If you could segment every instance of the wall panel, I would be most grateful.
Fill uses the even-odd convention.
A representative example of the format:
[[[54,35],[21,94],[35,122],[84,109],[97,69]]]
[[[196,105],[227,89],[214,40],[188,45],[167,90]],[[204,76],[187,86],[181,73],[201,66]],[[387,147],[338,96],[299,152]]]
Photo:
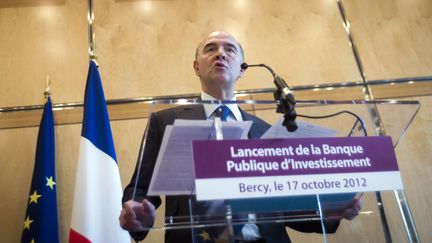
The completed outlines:
[[[350,21],[352,30],[353,31],[368,79],[386,79],[394,77],[408,77],[430,75],[432,68],[432,50],[431,46],[432,34],[432,2],[425,0],[415,0],[411,1],[397,0],[383,0],[379,1],[369,0],[364,1],[343,1],[346,6],[346,11]]]
[[[53,102],[71,102],[83,99],[83,92],[88,65],[87,60],[87,27],[86,13],[87,5],[82,1],[68,1],[63,5],[9,8],[0,8],[0,28],[1,32],[0,39],[0,72],[1,76],[0,107],[42,104],[43,100],[43,92],[46,86],[47,73],[52,79]]]
[[[223,29],[233,33],[244,46],[247,63],[267,63],[292,85],[324,84],[338,82],[360,81],[360,77],[345,33],[335,1],[255,0],[163,0],[156,1],[120,0],[95,0],[95,19],[96,51],[100,65],[100,71],[107,99],[113,99],[193,93],[199,92],[200,86],[192,68],[195,49],[199,41],[212,30]],[[9,3],[0,7],[0,107],[42,104],[47,72],[52,79],[53,103],[82,102],[88,65],[87,42],[87,1],[57,1],[41,5],[26,0],[24,5]],[[345,0],[344,3],[368,79],[379,79],[431,75],[432,63],[432,3],[428,0],[405,1],[401,0]],[[37,127],[0,129],[0,194],[4,196],[0,204],[0,242],[18,242],[21,234],[34,160],[37,132]],[[432,175],[430,163],[431,132],[431,96],[415,97],[430,94],[430,83],[425,83],[417,89],[409,88],[412,99],[421,99],[422,108],[396,151],[413,215],[423,242],[432,242],[432,234],[429,229],[431,216],[427,207],[432,203],[432,192],[428,184]],[[61,242],[67,242],[70,223],[75,174],[81,124],[56,125],[56,155],[60,232]],[[146,119],[128,119],[111,122],[123,186],[129,181],[133,171]],[[371,219],[362,214],[357,221],[344,221],[337,235],[330,237],[335,242],[343,242],[355,232],[354,241],[364,242],[365,236],[370,242],[383,241],[378,229],[372,239],[368,234],[378,223],[377,218],[372,218],[373,224],[361,224]],[[264,70],[250,69],[238,85],[237,89],[273,88],[271,76]],[[356,92],[341,91],[299,92],[299,97],[350,99],[360,94],[356,88]],[[400,227],[399,212],[392,210],[389,216],[395,242],[405,242],[406,238]],[[295,242],[317,241],[321,235],[290,232]],[[404,89],[393,92],[381,85],[376,93],[387,98],[400,97]],[[145,242],[159,242],[164,233],[154,230]],[[21,119],[34,119],[36,113],[21,112]],[[387,193],[385,200],[393,210],[392,195]],[[163,210],[159,210],[158,220],[162,220]],[[75,111],[73,124],[79,115]],[[67,124],[67,114],[61,122]],[[143,113],[137,105],[137,112]]]

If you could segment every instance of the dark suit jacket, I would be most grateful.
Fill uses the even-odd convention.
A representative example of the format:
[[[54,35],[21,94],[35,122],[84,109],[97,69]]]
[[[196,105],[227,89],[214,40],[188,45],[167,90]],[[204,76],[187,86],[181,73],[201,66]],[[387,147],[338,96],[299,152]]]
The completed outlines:
[[[185,105],[157,112],[151,115],[141,168],[139,181],[136,191],[136,196],[135,200],[140,201],[145,198],[152,202],[158,208],[161,203],[160,197],[147,197],[147,193],[150,182],[166,126],[173,124],[175,119],[190,119],[201,120],[206,119],[205,111],[202,105]],[[290,241],[285,229],[285,224],[277,223],[279,224],[266,224],[258,225],[261,233],[266,242],[273,243],[288,243]],[[173,216],[189,216],[189,203],[190,196],[166,196],[166,206],[165,213],[166,217]],[[259,138],[271,125],[262,120],[243,111],[241,111],[244,120],[253,122],[248,138]],[[165,243],[171,243],[178,242],[185,243],[192,242],[191,229],[185,230],[167,230],[165,234]],[[300,223],[287,225],[294,229],[306,232],[322,232],[321,225],[319,223]],[[135,182],[135,178],[137,173],[137,166],[130,182],[124,190],[123,203],[131,199]],[[141,240],[146,236],[146,232],[130,234],[136,240]],[[334,232],[338,226],[338,222],[335,224],[326,224],[327,232]]]

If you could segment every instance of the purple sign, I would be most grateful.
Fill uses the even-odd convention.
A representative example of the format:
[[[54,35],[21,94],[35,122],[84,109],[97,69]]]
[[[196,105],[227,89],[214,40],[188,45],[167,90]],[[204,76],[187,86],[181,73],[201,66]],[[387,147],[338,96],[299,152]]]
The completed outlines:
[[[195,171],[196,179],[211,178],[225,178],[266,176],[297,175],[329,174],[398,171],[398,168],[392,142],[390,137],[379,136],[377,137],[337,137],[315,138],[270,139],[236,140],[225,140],[217,141],[213,140],[199,141],[193,141],[193,153],[195,164]]]

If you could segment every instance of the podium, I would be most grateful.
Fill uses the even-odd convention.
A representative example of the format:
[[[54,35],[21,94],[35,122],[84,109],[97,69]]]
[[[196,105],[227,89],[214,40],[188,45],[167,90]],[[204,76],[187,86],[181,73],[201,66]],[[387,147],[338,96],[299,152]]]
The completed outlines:
[[[188,205],[182,205],[189,208],[189,214],[183,215],[165,215],[164,220],[155,222],[152,230],[163,231],[170,230],[190,230],[194,236],[193,242],[205,242],[221,235],[234,243],[240,228],[248,224],[268,227],[286,225],[289,236],[293,242],[301,241],[326,242],[363,242],[372,240],[374,242],[392,242],[392,239],[414,239],[418,238],[408,204],[402,189],[386,191],[370,191],[360,194],[355,191],[344,193],[327,194],[293,195],[287,194],[282,196],[271,197],[213,200],[197,201],[194,186],[189,192],[179,196]],[[418,101],[375,101],[353,100],[342,101],[326,100],[311,100],[309,101],[297,101],[296,109],[298,116],[296,120],[301,124],[296,132],[284,134],[280,133],[280,138],[309,137],[315,137],[319,134],[330,134],[334,137],[347,137],[380,136],[384,134],[391,137],[392,148],[396,148],[420,107]],[[236,100],[241,110],[263,119],[272,126],[284,115],[275,112],[277,104],[272,100]],[[362,210],[358,216],[351,220],[342,219],[339,223],[334,224],[334,218],[342,208],[354,198],[361,196],[363,203]],[[181,105],[194,105],[199,106],[209,101],[201,101],[194,99],[154,101],[150,109],[155,112]],[[308,234],[297,231],[319,231],[319,234]],[[161,193],[161,198],[172,197],[169,193]],[[184,178],[188,183],[195,178]],[[231,100],[221,103],[233,103]],[[313,131],[311,135],[307,130]],[[192,167],[194,162],[190,161]]]

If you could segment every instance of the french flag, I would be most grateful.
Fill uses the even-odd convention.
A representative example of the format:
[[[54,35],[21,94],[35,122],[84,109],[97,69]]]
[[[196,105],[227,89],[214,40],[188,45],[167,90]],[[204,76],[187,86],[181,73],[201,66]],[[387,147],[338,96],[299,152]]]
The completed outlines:
[[[83,121],[76,176],[75,187],[69,243],[85,243],[89,242],[98,243],[131,243],[130,235],[120,227],[118,218],[122,207],[121,204],[122,190],[120,177],[109,120],[103,89],[99,73],[96,65],[94,61],[90,61],[89,69],[85,93],[84,106]]]

